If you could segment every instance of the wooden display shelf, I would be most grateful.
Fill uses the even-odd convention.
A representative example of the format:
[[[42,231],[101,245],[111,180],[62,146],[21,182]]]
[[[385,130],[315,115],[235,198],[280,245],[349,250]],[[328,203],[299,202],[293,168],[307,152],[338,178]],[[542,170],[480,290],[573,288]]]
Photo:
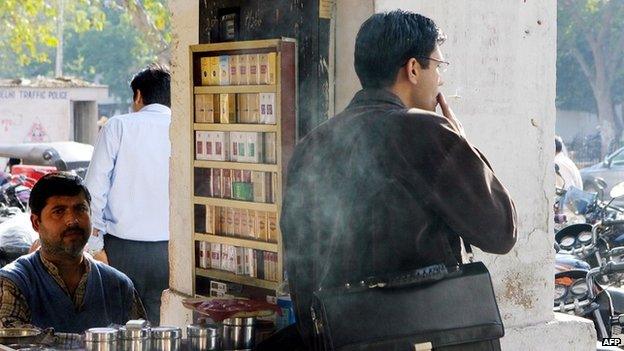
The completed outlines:
[[[223,244],[235,246],[250,248],[264,251],[277,252],[279,251],[278,244],[269,242],[258,241],[256,240],[237,237],[210,234],[194,233],[194,241],[206,241],[206,242]]]
[[[211,123],[193,123],[193,129],[197,131],[230,131],[253,132],[277,132],[279,128],[275,125],[269,124],[243,124],[233,123],[229,124]]]
[[[202,52],[225,51],[236,50],[263,49],[275,49],[279,46],[281,42],[285,42],[287,41],[294,42],[294,39],[284,38],[280,39],[271,39],[248,41],[226,42],[219,43],[201,44],[192,45],[190,48],[190,52]]]
[[[259,211],[276,212],[277,210],[277,205],[268,203],[260,203],[244,201],[235,200],[219,198],[204,197],[198,196],[194,196],[194,203],[196,204],[209,205],[221,207],[227,207]]]
[[[276,290],[279,284],[278,282],[264,280],[242,275],[237,275],[230,272],[220,270],[212,269],[204,269],[195,267],[195,274],[202,277],[214,279],[222,281],[232,282],[245,285],[253,286],[266,289],[272,290]]]
[[[244,162],[215,161],[195,160],[193,164],[195,166],[193,167],[212,168],[230,169],[243,170],[258,171],[269,172],[279,172],[279,169],[278,165],[272,164],[242,163]]]
[[[194,94],[217,94],[240,93],[276,93],[277,89],[277,85],[274,84],[270,85],[226,85],[194,86]]]

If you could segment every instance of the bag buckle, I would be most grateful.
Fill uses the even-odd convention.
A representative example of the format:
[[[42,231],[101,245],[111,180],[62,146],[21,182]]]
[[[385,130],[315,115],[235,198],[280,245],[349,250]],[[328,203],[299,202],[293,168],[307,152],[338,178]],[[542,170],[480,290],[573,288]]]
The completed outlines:
[[[424,342],[426,343],[422,343],[414,344],[414,351],[430,351],[434,348],[433,347],[431,342]]]
[[[386,286],[388,284],[387,283],[379,278],[375,277],[368,277],[362,282],[369,288],[382,288]]]

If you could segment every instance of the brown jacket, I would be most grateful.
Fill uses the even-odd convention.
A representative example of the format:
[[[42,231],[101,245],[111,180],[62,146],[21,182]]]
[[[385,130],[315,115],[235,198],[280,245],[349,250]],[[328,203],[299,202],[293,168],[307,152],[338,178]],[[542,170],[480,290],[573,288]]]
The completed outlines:
[[[403,271],[438,263],[455,264],[461,260],[459,236],[486,252],[503,254],[511,250],[516,240],[516,215],[514,205],[506,189],[499,181],[483,155],[452,129],[444,117],[423,110],[408,110],[397,96],[385,90],[363,90],[358,92],[345,111],[316,128],[298,144],[290,161],[281,222],[287,271],[300,331],[306,340],[311,336],[310,313],[311,294],[321,286],[330,287],[358,281],[375,274]]]

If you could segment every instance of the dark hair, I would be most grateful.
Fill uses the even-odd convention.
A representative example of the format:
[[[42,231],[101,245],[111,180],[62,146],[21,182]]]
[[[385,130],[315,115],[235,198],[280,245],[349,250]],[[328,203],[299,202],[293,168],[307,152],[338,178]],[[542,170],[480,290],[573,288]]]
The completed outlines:
[[[137,90],[140,90],[142,95],[144,105],[156,103],[171,107],[170,80],[171,82],[169,67],[157,63],[153,63],[134,75],[130,84],[133,91],[133,99],[136,99]]]
[[[48,198],[55,196],[75,196],[81,193],[84,194],[88,204],[90,205],[91,201],[90,193],[79,176],[64,172],[49,173],[39,179],[32,189],[29,200],[29,206],[32,214],[40,215],[46,204]]]
[[[561,137],[559,136],[555,136],[555,149],[556,153],[558,153],[562,151],[563,147],[563,142]]]
[[[356,39],[354,58],[355,70],[363,88],[384,88],[390,86],[395,82],[398,70],[411,58],[416,56],[427,57],[431,54],[437,45],[441,45],[444,41],[445,37],[432,20],[416,13],[399,10],[386,13],[374,14],[363,23],[358,32]],[[416,58],[423,68],[429,68],[429,60],[421,58]]]

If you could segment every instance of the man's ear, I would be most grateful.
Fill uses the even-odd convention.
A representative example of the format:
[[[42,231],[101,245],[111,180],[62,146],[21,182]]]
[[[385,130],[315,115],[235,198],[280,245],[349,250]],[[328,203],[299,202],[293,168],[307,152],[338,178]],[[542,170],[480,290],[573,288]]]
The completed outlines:
[[[407,79],[413,84],[417,84],[421,68],[420,64],[418,62],[415,58],[410,58],[406,64],[403,68],[405,72]]]
[[[40,222],[40,218],[39,216],[35,214],[31,214],[30,216],[30,220],[33,228],[36,232],[39,232]]]
[[[143,100],[142,94],[140,90],[138,88],[135,95],[133,99],[135,104],[142,104]]]

